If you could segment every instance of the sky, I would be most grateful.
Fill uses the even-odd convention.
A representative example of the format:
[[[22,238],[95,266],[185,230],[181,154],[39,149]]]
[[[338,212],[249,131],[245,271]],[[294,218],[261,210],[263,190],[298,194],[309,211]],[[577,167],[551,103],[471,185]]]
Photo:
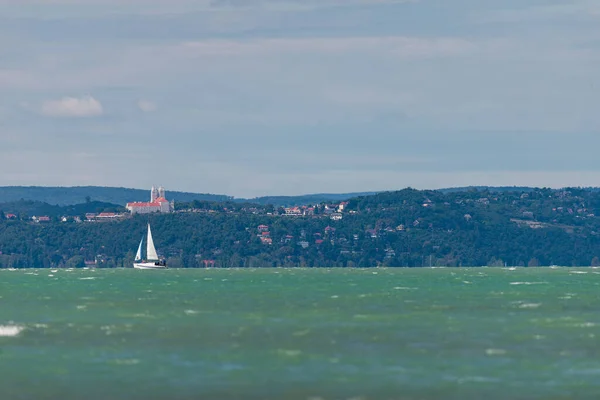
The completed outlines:
[[[0,0],[0,158],[0,185],[74,186],[93,185],[145,188],[160,184],[171,190],[224,194],[240,197],[391,190],[407,187],[426,189],[471,185],[600,186],[600,2],[594,0],[61,0]]]

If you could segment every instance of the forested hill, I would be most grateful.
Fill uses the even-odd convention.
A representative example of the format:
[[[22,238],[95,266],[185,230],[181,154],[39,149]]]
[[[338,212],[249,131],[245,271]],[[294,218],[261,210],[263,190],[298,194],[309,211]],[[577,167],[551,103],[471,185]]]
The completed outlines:
[[[319,204],[320,203],[329,202],[344,201],[355,197],[373,195],[378,192],[358,192],[356,193],[349,193],[335,194],[327,193],[292,196],[265,196],[246,199],[240,198],[233,201],[251,203],[263,205],[286,206],[293,206]]]
[[[0,188],[0,203],[5,203],[18,201],[22,199],[42,202],[54,205],[69,205],[80,204],[90,200],[121,205],[124,206],[126,203],[136,201],[148,201],[150,196],[150,190],[114,187],[86,186],[64,187],[20,186],[6,186]],[[167,193],[169,200],[173,199],[182,202],[187,202],[195,200],[220,201],[232,200],[232,197],[223,195],[182,192],[173,191]]]
[[[87,186],[62,187],[22,186],[0,186],[0,203],[7,203],[22,200],[36,201],[60,206],[80,204],[85,202],[94,201],[114,204],[124,206],[127,202],[138,201],[146,201],[149,197],[149,189],[139,189],[115,187]],[[235,198],[231,196],[219,194],[199,193],[172,191],[167,190],[167,199],[185,203],[196,200],[201,201],[221,202],[252,203],[261,205],[288,206],[308,205],[329,202],[343,201],[357,197],[374,195],[382,192],[330,193],[309,194],[292,196],[265,196],[250,198]],[[441,189],[437,190],[442,193],[481,192],[499,193],[512,192],[526,193],[537,190],[531,187],[509,187],[470,186]],[[585,188],[586,191],[594,192],[600,190],[599,188]]]
[[[69,205],[80,204],[90,200],[121,205],[134,201],[148,201],[150,189],[139,189],[112,187],[88,186],[64,187],[18,186],[0,187],[0,203],[7,203],[22,200],[37,201],[54,205]],[[241,203],[250,202],[263,205],[271,204],[277,206],[289,206],[311,204],[329,201],[340,201],[358,196],[374,194],[374,192],[351,193],[341,194],[313,194],[294,196],[265,196],[248,199],[216,194],[196,193],[173,191],[167,191],[167,198],[176,202],[207,201],[221,202],[230,201]]]
[[[533,266],[544,265],[587,266],[600,264],[600,192],[593,189],[570,188],[561,190],[537,189],[522,191],[506,191],[474,190],[445,192],[408,189],[352,198],[347,202],[326,202],[315,206],[287,209],[248,203],[197,201],[179,205],[176,213],[134,216],[101,222],[52,219],[43,223],[26,218],[0,218],[0,268],[83,266],[85,261],[100,267],[131,266],[133,255],[149,219],[153,228],[155,244],[172,267],[277,267],[354,267],[392,266],[401,267],[440,266]]]
[[[0,203],[0,219],[12,214],[11,218],[26,220],[34,216],[47,216],[56,219],[66,216],[71,217],[83,217],[88,213],[98,213],[105,212],[122,213],[126,212],[125,207],[115,204],[96,201],[91,201],[79,204],[62,206],[50,204],[43,202],[28,200],[20,200],[12,202]]]

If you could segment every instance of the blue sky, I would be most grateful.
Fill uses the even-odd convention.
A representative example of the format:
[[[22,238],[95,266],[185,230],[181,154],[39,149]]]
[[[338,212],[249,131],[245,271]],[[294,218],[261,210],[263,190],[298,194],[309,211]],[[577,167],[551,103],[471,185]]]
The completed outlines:
[[[158,183],[170,189],[247,196],[400,189],[404,187],[431,188],[468,185],[600,186],[600,111],[600,2],[585,0],[163,0],[0,0],[0,155],[5,163],[0,173],[0,185],[101,185],[145,188]]]

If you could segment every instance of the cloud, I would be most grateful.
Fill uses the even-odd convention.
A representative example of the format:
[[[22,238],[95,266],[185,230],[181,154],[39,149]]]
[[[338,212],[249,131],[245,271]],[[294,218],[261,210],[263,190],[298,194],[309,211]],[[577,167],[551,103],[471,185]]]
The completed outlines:
[[[139,109],[144,112],[148,113],[153,112],[157,110],[157,105],[154,103],[150,101],[142,99],[143,100],[139,100],[137,104]]]
[[[104,112],[102,104],[97,100],[89,95],[77,98],[73,97],[64,97],[58,100],[51,100],[43,103],[41,111],[44,116],[53,117],[93,117],[102,115]]]

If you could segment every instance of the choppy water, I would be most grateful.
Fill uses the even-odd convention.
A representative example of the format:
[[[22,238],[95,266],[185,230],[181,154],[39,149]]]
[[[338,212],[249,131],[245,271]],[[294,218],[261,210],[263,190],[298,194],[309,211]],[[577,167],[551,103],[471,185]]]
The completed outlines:
[[[0,270],[0,398],[9,399],[262,399],[600,399],[600,269],[528,268],[518,269],[476,268],[462,269],[167,270],[163,271],[114,270]]]

